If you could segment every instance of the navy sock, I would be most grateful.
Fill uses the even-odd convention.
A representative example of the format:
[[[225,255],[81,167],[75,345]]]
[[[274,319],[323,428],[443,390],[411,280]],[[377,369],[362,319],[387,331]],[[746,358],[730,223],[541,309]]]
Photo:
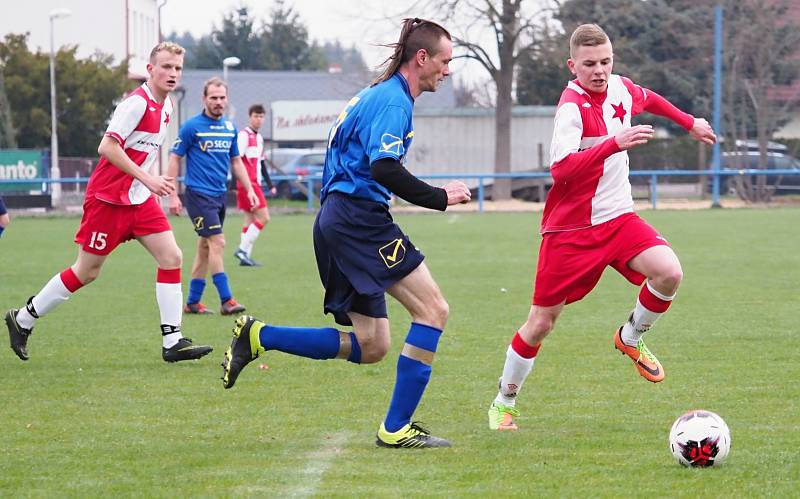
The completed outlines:
[[[224,271],[216,274],[212,275],[212,280],[217,289],[220,299],[221,303],[225,303],[232,298],[232,293],[229,286],[227,276]]]
[[[266,325],[260,329],[260,343],[265,350],[275,350],[303,357],[320,360],[335,358],[338,354],[340,345],[339,338],[339,331],[334,328],[309,328]]]
[[[3,233],[5,227],[4,226],[0,226],[0,237],[2,237],[2,233]]]
[[[189,292],[187,302],[189,304],[195,304],[200,302],[203,293],[206,285],[205,279],[201,278],[194,278],[190,280]]]
[[[411,418],[419,403],[430,378],[432,369],[429,365],[401,354],[398,359],[397,366],[397,376],[393,394],[384,423],[385,429],[389,432],[395,432],[410,422]],[[442,331],[433,327],[412,322],[405,343],[430,352],[435,352]]]

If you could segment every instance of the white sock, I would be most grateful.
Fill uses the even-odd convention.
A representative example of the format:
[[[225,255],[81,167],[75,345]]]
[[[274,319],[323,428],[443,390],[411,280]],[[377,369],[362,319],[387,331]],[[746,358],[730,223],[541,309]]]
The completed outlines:
[[[243,234],[242,238],[241,249],[245,251],[248,256],[251,256],[254,244],[256,240],[259,236],[261,231],[253,222],[248,227],[247,231]]]
[[[506,356],[502,377],[500,378],[499,391],[495,401],[500,404],[513,407],[515,405],[516,397],[523,383],[533,368],[535,357],[528,359],[521,356],[509,345]]]
[[[623,343],[629,346],[636,346],[641,337],[654,325],[657,320],[664,312],[655,312],[645,307],[642,303],[641,298],[637,298],[635,307],[628,320],[623,326],[621,336]],[[640,295],[648,292],[660,300],[667,302],[671,302],[675,297],[675,295],[669,296],[663,294],[654,289],[648,282]]]
[[[247,230],[245,227],[240,233],[240,241],[239,248],[243,250],[245,250],[245,238]]]
[[[182,314],[183,295],[180,283],[172,283],[156,282],[156,297],[160,313],[160,317],[162,330],[162,343],[164,348],[169,348],[176,344],[182,336],[180,329]]]
[[[72,294],[66,287],[62,279],[60,274],[56,274],[48,282],[32,299],[32,303],[35,311],[40,318],[69,299]],[[17,323],[23,328],[28,329],[32,329],[36,320],[28,311],[26,307],[21,307],[16,317]]]

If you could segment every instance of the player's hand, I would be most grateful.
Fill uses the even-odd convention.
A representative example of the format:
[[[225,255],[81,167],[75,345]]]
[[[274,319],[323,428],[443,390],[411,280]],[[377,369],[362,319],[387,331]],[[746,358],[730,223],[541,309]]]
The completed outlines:
[[[167,196],[173,194],[175,191],[175,180],[173,177],[163,176],[149,176],[142,180],[142,182],[151,192],[158,196]]]
[[[169,213],[173,215],[180,216],[182,209],[182,204],[180,199],[176,192],[170,196],[169,203]]]
[[[639,145],[646,144],[654,135],[654,128],[650,125],[637,125],[623,130],[616,135],[615,136],[615,141],[621,150],[627,150]]]
[[[251,206],[250,211],[255,211],[258,207],[259,203],[259,199],[255,192],[256,191],[251,190],[249,190],[247,196]]]
[[[270,188],[268,192],[269,192],[270,196],[272,197],[276,196],[277,192],[277,190],[275,186],[274,186]]]
[[[716,136],[710,124],[704,118],[695,118],[693,126],[689,133],[697,141],[709,144],[713,144],[716,143]]]
[[[448,206],[460,203],[468,203],[471,199],[471,193],[468,187],[462,181],[452,181],[443,186],[443,189],[447,192],[448,203],[447,201]]]

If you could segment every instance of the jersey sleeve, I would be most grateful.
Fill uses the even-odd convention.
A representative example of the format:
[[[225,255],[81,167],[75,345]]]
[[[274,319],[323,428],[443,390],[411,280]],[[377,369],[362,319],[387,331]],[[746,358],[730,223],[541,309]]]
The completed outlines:
[[[388,105],[373,120],[367,131],[367,137],[361,137],[371,164],[382,158],[390,158],[400,161],[405,154],[404,139],[407,132],[410,128],[410,117],[402,107],[394,105]]]
[[[633,83],[629,78],[622,77],[623,82],[633,98],[632,111],[632,115],[640,114],[645,111],[651,113],[668,118],[682,127],[687,130],[691,129],[694,123],[694,117],[691,115],[680,110],[665,98],[657,93]]]
[[[610,156],[620,151],[614,137],[609,137],[597,144],[581,150],[581,141],[583,129],[581,114],[576,104],[572,102],[560,105],[556,113],[552,144],[551,145],[551,160],[550,171],[555,182],[567,182],[579,175],[591,175],[599,177],[603,170],[603,161]]]
[[[555,115],[553,137],[551,144],[551,164],[559,162],[568,155],[579,151],[583,129],[583,125],[580,112],[576,103],[569,102],[558,107]]]
[[[116,108],[104,135],[113,138],[123,145],[128,137],[134,130],[140,122],[147,108],[147,103],[145,99],[138,95],[131,95],[122,101]]]
[[[249,143],[249,138],[247,132],[244,130],[240,130],[237,135],[237,141],[236,141],[239,152],[246,151]]]
[[[178,137],[172,145],[171,152],[181,157],[186,155],[194,140],[194,129],[190,121],[182,125],[179,131]]]
[[[238,140],[239,131],[234,127],[233,132],[234,130],[234,137],[237,137],[237,140],[231,140],[230,156],[231,158],[241,156]],[[241,150],[246,150],[246,148],[242,148]]]

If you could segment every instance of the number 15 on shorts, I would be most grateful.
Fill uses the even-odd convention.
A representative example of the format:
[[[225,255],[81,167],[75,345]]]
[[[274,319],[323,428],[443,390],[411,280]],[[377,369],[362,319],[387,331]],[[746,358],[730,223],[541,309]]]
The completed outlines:
[[[90,240],[88,247],[96,250],[102,250],[106,248],[107,242],[107,233],[99,232],[92,232]]]

